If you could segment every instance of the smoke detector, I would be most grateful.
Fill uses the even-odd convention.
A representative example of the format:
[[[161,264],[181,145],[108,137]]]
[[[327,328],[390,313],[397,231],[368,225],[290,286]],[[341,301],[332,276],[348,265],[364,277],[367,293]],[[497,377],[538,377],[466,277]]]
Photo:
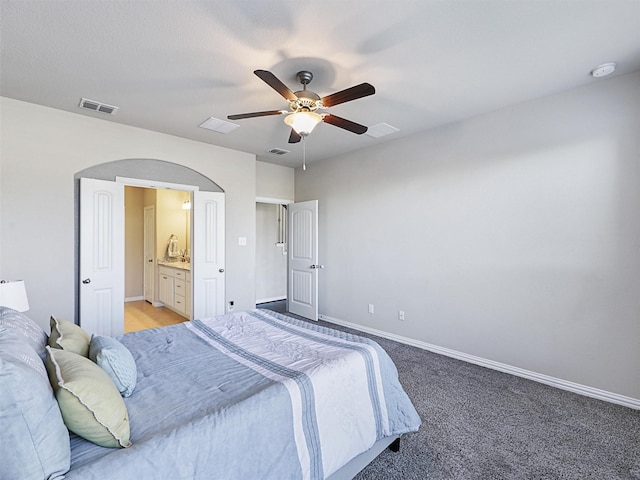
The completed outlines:
[[[616,67],[616,63],[610,62],[612,63],[606,63],[598,66],[592,69],[590,73],[595,78],[603,77],[607,76],[611,74],[615,71]]]

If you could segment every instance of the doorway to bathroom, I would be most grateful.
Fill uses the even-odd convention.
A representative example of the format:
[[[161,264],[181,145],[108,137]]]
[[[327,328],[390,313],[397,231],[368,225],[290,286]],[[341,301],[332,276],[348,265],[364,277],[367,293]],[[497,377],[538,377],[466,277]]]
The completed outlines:
[[[132,186],[191,191],[191,255],[195,260],[191,265],[190,306],[180,307],[190,312],[191,318],[205,318],[225,312],[225,193],[219,186],[196,171],[165,161],[146,159],[126,159],[104,163],[78,172],[73,176],[76,182],[77,282],[78,315],[80,325],[92,334],[115,336],[124,333],[124,273],[125,257],[124,226],[125,222],[124,186]],[[167,299],[184,297],[183,293],[164,290]],[[158,180],[148,180],[140,177],[149,175]],[[157,283],[155,298],[161,298]],[[177,281],[173,285],[187,286]],[[181,183],[171,182],[171,178]]]
[[[191,268],[191,191],[157,188],[149,188],[126,185],[125,190],[125,264],[124,333],[180,323],[189,320],[191,316],[190,302],[191,292],[190,272]],[[159,271],[161,266],[165,270],[161,275]],[[180,278],[176,279],[174,272],[178,272]]]

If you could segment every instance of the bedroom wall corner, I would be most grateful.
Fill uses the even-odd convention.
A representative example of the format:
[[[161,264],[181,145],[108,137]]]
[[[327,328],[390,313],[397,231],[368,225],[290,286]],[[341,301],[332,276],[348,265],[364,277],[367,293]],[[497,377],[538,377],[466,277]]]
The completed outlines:
[[[257,161],[256,164],[256,197],[263,198],[286,200],[293,201],[295,192],[295,172],[293,168]]]
[[[255,304],[278,299],[286,298],[287,288],[287,258],[284,248],[276,245],[279,240],[280,224],[278,220],[279,208],[278,204],[287,204],[294,201],[295,185],[295,173],[293,168],[262,162],[256,162],[256,259]]]

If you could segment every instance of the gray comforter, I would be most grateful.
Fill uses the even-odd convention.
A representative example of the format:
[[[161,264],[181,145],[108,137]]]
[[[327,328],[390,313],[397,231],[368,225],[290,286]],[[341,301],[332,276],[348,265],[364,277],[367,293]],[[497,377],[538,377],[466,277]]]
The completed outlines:
[[[381,438],[418,430],[420,419],[398,381],[396,369],[387,354],[373,341],[262,310],[254,310],[124,335],[119,339],[133,354],[138,369],[137,388],[125,401],[129,412],[132,446],[125,449],[110,449],[97,446],[72,434],[72,465],[66,479],[263,479],[322,479],[330,475]]]

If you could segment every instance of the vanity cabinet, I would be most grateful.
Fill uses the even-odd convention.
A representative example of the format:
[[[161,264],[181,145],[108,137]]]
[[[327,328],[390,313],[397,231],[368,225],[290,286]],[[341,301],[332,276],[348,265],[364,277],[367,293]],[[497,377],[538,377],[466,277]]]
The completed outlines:
[[[191,273],[181,270],[176,270],[174,278],[174,309],[183,315],[187,316],[186,299],[189,289],[187,283],[187,273]]]
[[[167,307],[175,311],[186,318],[190,318],[191,312],[191,280],[190,271],[180,268],[175,268],[162,265],[159,268],[159,300]]]
[[[159,299],[164,305],[169,307],[173,307],[174,285],[174,278],[172,274],[172,269],[164,267],[160,267],[159,280]]]

